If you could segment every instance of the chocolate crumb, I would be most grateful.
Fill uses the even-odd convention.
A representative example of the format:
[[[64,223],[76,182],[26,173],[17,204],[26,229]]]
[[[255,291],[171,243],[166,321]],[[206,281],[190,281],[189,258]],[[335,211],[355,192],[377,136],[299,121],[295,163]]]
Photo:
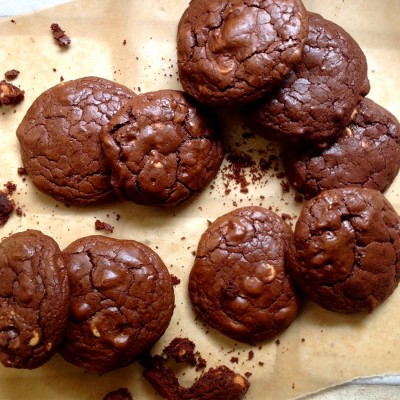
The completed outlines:
[[[193,366],[197,366],[197,360],[194,351],[195,345],[192,341],[187,338],[174,338],[170,344],[163,349],[163,353],[167,356],[167,358],[173,359],[177,362],[185,362]]]
[[[127,41],[124,39],[122,43],[124,45],[126,45]]]
[[[11,69],[11,70],[6,71],[4,75],[7,80],[13,80],[17,78],[20,73],[21,72],[15,69]]]
[[[254,357],[254,353],[251,349],[248,353],[248,360],[251,361]]]
[[[0,192],[0,227],[5,225],[7,222],[9,218],[11,212],[13,211],[14,207],[14,201],[10,200],[8,196],[5,192],[1,191]]]
[[[21,207],[17,207],[16,210],[16,214],[19,218],[20,217],[24,216],[23,209]]]
[[[276,345],[280,345],[280,341],[278,338],[275,342]]]
[[[7,189],[9,195],[12,195],[16,190],[17,186],[13,182],[9,181],[3,186]]]
[[[291,220],[292,218],[290,215],[286,213],[282,213],[281,216],[282,219],[286,221],[287,220]]]
[[[62,30],[60,26],[56,23],[52,23],[50,27],[51,28],[53,37],[60,47],[68,47],[71,43],[71,39],[66,35],[64,30]]]
[[[175,286],[181,283],[181,282],[180,278],[176,277],[178,276],[172,275],[171,274],[172,282],[173,286]]]
[[[96,220],[95,223],[95,229],[98,230],[103,230],[112,233],[114,229],[114,227],[107,223],[103,222],[99,220]]]
[[[239,358],[237,357],[231,357],[230,361],[231,363],[235,363],[238,364],[239,360]]]
[[[249,378],[253,375],[252,374],[251,372],[245,372],[245,374],[244,374],[246,378]]]
[[[21,102],[24,98],[24,91],[23,91],[14,85],[5,81],[6,80],[2,80],[1,82],[0,80],[0,106],[3,105],[15,105]]]

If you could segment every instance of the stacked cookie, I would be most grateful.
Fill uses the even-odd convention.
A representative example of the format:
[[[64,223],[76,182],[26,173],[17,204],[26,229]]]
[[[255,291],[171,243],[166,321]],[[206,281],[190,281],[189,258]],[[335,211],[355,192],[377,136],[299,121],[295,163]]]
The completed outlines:
[[[74,241],[62,252],[52,238],[36,230],[28,230],[7,237],[0,244],[0,269],[2,278],[0,285],[0,323],[1,327],[0,348],[0,361],[8,367],[33,369],[41,366],[59,351],[66,360],[87,370],[103,373],[128,365],[139,354],[149,349],[165,332],[171,319],[174,307],[174,294],[171,277],[164,263],[156,253],[144,244],[131,240],[119,240],[101,236],[89,236]]]
[[[118,195],[135,203],[163,207],[174,207],[196,195],[215,177],[222,161],[224,152],[215,122],[210,113],[181,91],[165,90],[137,95],[125,86],[97,77],[86,77],[75,80],[60,83],[41,94],[32,104],[17,130],[23,164],[34,185],[43,192],[66,204],[81,205],[96,204],[111,200]]]

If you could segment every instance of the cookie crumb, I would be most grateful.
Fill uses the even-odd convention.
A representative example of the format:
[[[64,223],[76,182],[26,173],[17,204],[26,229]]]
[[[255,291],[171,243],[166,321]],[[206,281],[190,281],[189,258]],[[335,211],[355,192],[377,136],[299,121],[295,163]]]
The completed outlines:
[[[50,27],[51,28],[53,37],[60,47],[68,47],[71,43],[71,39],[66,35],[64,30],[62,30],[60,26],[56,23],[52,23]]]
[[[172,282],[173,286],[179,285],[181,282],[180,278],[176,277],[178,276],[172,275],[171,274]]]
[[[24,96],[25,92],[14,85],[5,81],[6,80],[2,80],[1,82],[0,80],[0,106],[3,105],[15,105],[20,103],[24,98]]]
[[[10,200],[8,196],[5,192],[1,191],[0,192],[0,227],[5,225],[7,222],[9,218],[11,212],[13,211],[14,207],[14,201]]]
[[[4,75],[7,80],[13,80],[17,78],[19,75],[20,73],[21,72],[15,69],[12,69],[5,72]]]
[[[103,222],[99,220],[96,220],[95,223],[95,229],[97,230],[101,230],[112,233],[114,229],[114,227],[107,223]]]

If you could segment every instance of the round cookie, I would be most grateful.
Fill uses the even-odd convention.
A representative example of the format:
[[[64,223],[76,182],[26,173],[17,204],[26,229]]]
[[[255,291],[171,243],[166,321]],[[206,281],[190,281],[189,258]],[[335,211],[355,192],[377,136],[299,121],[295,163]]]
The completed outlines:
[[[305,294],[319,305],[330,310],[343,313],[354,313],[364,311],[372,311],[394,291],[400,279],[400,218],[391,205],[381,192],[371,189],[356,187],[326,190],[304,204],[295,228],[295,240],[298,262],[289,266],[296,281]]]
[[[366,58],[360,47],[350,35],[339,26],[315,13],[309,13],[309,33],[304,49],[302,59],[284,81],[282,85],[255,104],[251,104],[242,111],[246,123],[251,130],[268,139],[284,143],[298,141],[307,141],[315,143],[323,147],[336,138],[354,117],[356,109],[362,97],[368,94],[370,87],[367,75],[367,63]]]
[[[120,240],[97,235],[77,239],[63,251],[69,278],[71,303],[69,320],[63,342],[60,347],[60,353],[68,362],[86,369],[103,373],[128,365],[140,353],[148,349],[163,335],[171,319],[174,307],[174,295],[171,276],[161,259],[153,250],[141,243],[131,240]]]
[[[235,210],[220,217],[212,223],[202,236],[199,243],[195,261],[189,276],[189,292],[192,303],[199,316],[211,326],[233,339],[243,342],[252,342],[271,338],[288,327],[297,315],[299,304],[292,282],[286,270],[286,265],[294,261],[294,249],[293,234],[290,228],[281,218],[271,211],[260,207],[243,207]]]
[[[181,83],[185,91],[202,103],[209,105],[221,105],[245,103],[259,98],[282,80],[300,59],[308,31],[308,15],[301,0],[276,0],[272,2],[263,0],[192,0],[180,19],[177,38],[178,58],[178,70]]]
[[[283,157],[283,162],[287,178],[294,188],[310,198],[325,190],[348,186],[360,186],[381,191],[385,191],[396,177],[400,166],[400,125],[395,116],[369,99],[365,98],[360,102],[360,110],[355,119],[345,130],[333,145],[325,149],[301,148],[293,146],[287,148]]]
[[[28,110],[16,132],[20,143],[20,150],[23,164],[29,176],[36,187],[43,192],[64,203],[78,205],[84,205],[103,202],[114,198],[115,194],[110,182],[110,171],[103,154],[99,137],[101,130],[126,101],[135,95],[130,89],[111,81],[96,77],[87,77],[69,81],[63,82],[47,90],[36,99]]]
[[[217,135],[212,119],[189,98],[184,92],[172,90],[161,90],[156,92],[142,93],[131,99],[127,103],[111,120],[101,137],[104,150],[112,170],[112,184],[115,190],[120,196],[136,203],[164,207],[173,207],[192,197],[203,189],[216,175],[223,159],[223,146]]]
[[[67,274],[64,264],[61,250],[53,239],[36,230],[28,230],[23,232],[16,233],[2,240],[0,246],[0,360],[4,366],[8,367],[32,369],[41,366],[54,355],[62,338],[68,317],[69,297],[69,290]]]

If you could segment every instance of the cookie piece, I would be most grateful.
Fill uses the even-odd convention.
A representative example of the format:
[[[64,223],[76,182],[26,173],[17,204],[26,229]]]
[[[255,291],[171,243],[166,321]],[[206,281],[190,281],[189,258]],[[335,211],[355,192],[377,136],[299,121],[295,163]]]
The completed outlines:
[[[2,240],[0,247],[0,360],[4,366],[8,367],[34,369],[40,366],[50,359],[57,349],[63,335],[68,318],[69,296],[69,289],[67,275],[61,251],[55,241],[50,237],[36,230],[29,230],[22,232],[16,233]]]
[[[310,198],[325,190],[348,186],[360,186],[385,192],[397,175],[400,165],[400,127],[399,122],[393,114],[366,97],[360,104],[360,110],[355,119],[345,130],[333,145],[324,149],[317,149],[308,147],[302,148],[292,146],[287,148],[283,154],[283,162],[287,178],[294,188]]]
[[[216,133],[213,120],[188,97],[184,92],[172,90],[161,90],[155,92],[143,93],[130,100],[111,120],[107,128],[101,136],[104,150],[112,170],[112,184],[119,195],[138,204],[166,207],[175,206],[192,197],[203,189],[215,176],[223,159],[223,146]]]
[[[151,347],[164,334],[172,316],[174,305],[174,294],[170,274],[161,259],[153,250],[141,243],[131,240],[120,240],[97,235],[93,235],[79,239],[70,244],[64,251],[65,260],[69,276],[71,297],[70,317],[65,336],[59,352],[71,363],[86,369],[103,373],[125,366],[131,362],[135,356]]]
[[[25,93],[25,92],[16,86],[1,79],[0,84],[0,106],[5,105],[15,105],[19,104],[23,99],[24,101]]]
[[[185,91],[202,103],[210,105],[220,105],[244,103],[259,98],[282,80],[300,59],[308,31],[308,15],[301,0],[277,0],[273,1],[257,0],[192,0],[180,19],[177,38],[178,58],[178,70],[181,83]]]
[[[13,200],[10,199],[8,195],[4,192],[0,190],[0,227],[4,226],[8,221],[11,213],[14,209],[15,205]]]
[[[298,141],[307,141],[315,143],[323,147],[336,138],[350,122],[355,115],[355,110],[363,96],[368,94],[370,87],[367,75],[367,62],[364,54],[359,46],[351,36],[339,26],[315,13],[309,13],[309,29],[308,38],[304,48],[302,60],[287,77],[281,86],[256,103],[246,108],[243,113],[246,124],[254,132],[268,139],[284,143]]]
[[[110,182],[110,170],[106,163],[99,139],[100,131],[127,100],[135,95],[131,90],[123,86],[105,79],[96,77],[87,77],[65,82],[63,82],[47,90],[36,99],[27,112],[17,130],[23,164],[31,180],[38,189],[60,201],[68,204],[83,205],[103,202],[112,199],[115,195]]]
[[[379,191],[358,187],[349,187],[338,189],[333,189],[322,192],[304,205],[295,228],[295,241],[299,263],[289,266],[296,281],[307,296],[326,309],[343,313],[354,313],[364,311],[372,311],[394,291],[400,279],[400,218],[387,199]]]
[[[199,243],[195,261],[189,276],[189,293],[195,310],[206,323],[233,339],[243,342],[252,342],[266,339],[274,336],[288,327],[297,315],[299,304],[294,288],[286,270],[286,265],[294,261],[294,251],[293,234],[289,226],[277,215],[271,211],[260,207],[243,207],[224,215],[212,223],[202,236]]]

